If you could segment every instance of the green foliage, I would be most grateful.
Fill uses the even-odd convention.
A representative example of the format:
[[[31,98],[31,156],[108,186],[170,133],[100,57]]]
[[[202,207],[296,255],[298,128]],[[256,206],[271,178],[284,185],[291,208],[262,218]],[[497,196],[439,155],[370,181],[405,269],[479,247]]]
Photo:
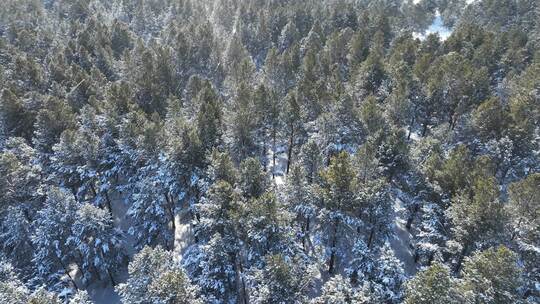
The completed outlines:
[[[406,293],[404,303],[409,304],[435,304],[452,303],[454,299],[452,295],[453,282],[453,278],[451,277],[449,269],[441,264],[437,263],[424,270],[416,274],[415,277],[406,283]]]
[[[506,247],[500,246],[501,247],[489,249],[474,255],[465,261],[462,278],[457,288],[460,298],[467,302],[478,303],[492,303],[496,304],[509,303],[521,303],[521,298],[517,289],[520,285],[521,276],[521,270],[517,264],[517,255]]]

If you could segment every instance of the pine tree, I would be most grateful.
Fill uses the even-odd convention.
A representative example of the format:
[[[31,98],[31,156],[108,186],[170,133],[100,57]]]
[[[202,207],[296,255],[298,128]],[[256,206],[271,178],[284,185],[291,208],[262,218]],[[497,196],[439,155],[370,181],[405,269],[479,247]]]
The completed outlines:
[[[363,289],[357,289],[353,288],[349,282],[340,275],[336,275],[326,282],[322,288],[322,294],[318,297],[313,299],[310,303],[315,304],[328,304],[332,303],[337,304],[358,304],[371,303],[372,300],[369,292]]]
[[[322,152],[316,140],[311,137],[302,147],[300,153],[300,164],[304,169],[306,177],[308,184],[317,183],[320,179],[319,173],[323,167],[323,157]]]
[[[123,251],[123,240],[121,231],[114,227],[113,219],[108,212],[89,204],[85,204],[79,208],[75,221],[72,226],[72,233],[67,242],[68,246],[73,246],[79,257],[77,263],[82,273],[82,280],[85,284],[95,279],[103,279],[107,278],[111,280],[112,284],[116,283],[113,276],[124,261],[125,255]]]
[[[316,274],[316,269],[306,261],[302,260],[299,256],[290,257],[277,254],[264,257],[265,267],[260,270],[256,270],[252,277],[255,286],[250,286],[250,302],[255,303],[295,303],[307,301],[307,293],[309,290]]]
[[[209,81],[205,81],[202,88],[197,95],[193,102],[197,107],[197,126],[198,136],[204,148],[207,153],[215,147],[220,145],[223,125],[223,114],[222,103],[211,84]]]
[[[189,248],[183,256],[182,263],[190,277],[196,285],[200,287],[203,294],[207,297],[206,303],[229,303],[238,299],[238,292],[237,288],[240,283],[236,281],[239,277],[236,274],[235,264],[231,244],[227,244],[220,235],[216,233],[209,240],[206,244],[202,245],[196,244]]]
[[[53,293],[47,291],[45,288],[41,287],[30,294],[28,301],[29,304],[60,304],[61,302],[57,295]]]
[[[44,171],[37,160],[37,152],[21,138],[11,138],[6,141],[5,146],[0,153],[0,173],[3,178],[0,181],[0,214],[4,208],[11,206],[18,206],[23,207],[28,214],[33,213],[35,209],[29,207],[41,205],[43,197],[43,193],[41,176]]]
[[[4,260],[0,260],[0,304],[27,304],[29,291],[27,287],[23,284],[17,276],[12,265]]]
[[[305,170],[299,166],[293,166],[292,170],[287,179],[286,187],[283,194],[284,200],[285,203],[292,214],[296,215],[295,219],[298,231],[304,250],[307,251],[313,247],[312,240],[312,231],[314,227],[314,221],[317,215],[315,190],[313,186],[308,185],[305,175]]]
[[[23,274],[23,278],[27,278],[32,272],[32,262],[31,264],[33,249],[31,239],[31,221],[27,216],[27,212],[20,207],[14,207],[12,206],[7,208],[0,224],[0,244],[2,251],[2,255],[6,256],[13,265]]]
[[[380,254],[377,260],[376,267],[374,271],[372,288],[374,297],[376,297],[378,301],[386,303],[400,303],[402,300],[402,290],[401,286],[405,280],[403,265],[395,255],[393,250],[388,243],[385,243],[380,250]]]
[[[182,269],[177,269],[165,272],[151,282],[148,288],[149,292],[149,296],[154,303],[179,304],[202,304],[203,300],[198,295],[198,288],[192,285],[191,284],[188,278]]]
[[[229,122],[231,134],[229,136],[231,151],[232,151],[236,161],[239,162],[248,157],[256,155],[256,149],[255,129],[256,125],[255,106],[252,100],[252,95],[246,84],[241,83],[238,88],[230,114],[226,115],[231,118]]]
[[[330,165],[322,174],[322,179],[321,192],[322,198],[320,214],[317,216],[320,222],[321,236],[325,248],[328,265],[328,272],[332,275],[340,266],[340,259],[351,244],[349,244],[349,237],[356,232],[355,228],[358,224],[358,220],[354,216],[359,206],[359,202],[355,194],[357,181],[350,162],[350,158],[347,152],[341,152],[332,159]]]
[[[511,233],[511,240],[516,243],[516,251],[520,254],[525,266],[523,271],[529,296],[533,301],[540,298],[540,295],[533,285],[539,281],[537,261],[539,257],[539,253],[535,249],[540,239],[539,227],[540,197],[540,174],[534,173],[517,182],[510,184],[509,189],[509,204],[505,206],[510,217],[509,226]]]
[[[292,216],[278,199],[274,193],[269,191],[254,199],[252,199],[245,203],[242,212],[240,222],[242,226],[242,240],[247,246],[247,257],[248,262],[258,264],[262,257],[268,254],[284,253],[292,255],[300,251],[298,243],[293,241],[294,232],[288,225],[291,221]]]
[[[485,93],[487,86],[487,71],[484,69],[474,69],[469,60],[457,53],[452,52],[435,60],[431,69],[428,84],[430,96],[441,100],[441,104],[443,108],[440,119],[448,122],[449,128],[453,130],[459,117],[467,110],[469,106],[477,101],[486,98]]]
[[[35,135],[33,139],[33,143],[37,151],[46,154],[51,153],[53,145],[58,142],[61,134],[64,130],[72,128],[74,125],[74,114],[71,108],[66,101],[55,97],[50,97],[45,103],[42,109],[37,114],[35,126]]]
[[[131,181],[130,187],[132,187],[130,195],[132,203],[127,212],[128,215],[134,219],[133,223],[128,232],[137,238],[137,247],[143,247],[146,245],[161,245],[173,248],[174,230],[170,225],[174,223],[175,209],[175,202],[169,193],[164,176],[159,174],[160,172],[157,164],[153,164],[139,169],[137,173],[137,177]]]
[[[492,248],[482,252],[477,253],[465,261],[461,280],[457,288],[461,301],[481,303],[518,303],[522,300],[518,290],[521,282],[521,270],[517,264],[517,257],[515,253],[503,246],[496,248]]]
[[[87,292],[82,290],[80,290],[75,293],[75,295],[69,300],[69,304],[92,304],[94,303],[91,299]]]
[[[291,166],[293,165],[293,157],[294,149],[303,138],[302,117],[302,111],[300,105],[298,101],[298,97],[297,93],[293,92],[286,97],[286,103],[284,115],[285,130],[287,141],[287,161],[286,174],[288,174]]]
[[[348,266],[345,270],[349,277],[353,285],[369,280],[373,277],[373,273],[376,267],[374,255],[363,240],[357,240],[352,249],[351,259]]]
[[[75,256],[72,251],[73,248],[66,243],[71,234],[71,229],[76,220],[79,204],[73,199],[72,195],[61,189],[57,188],[51,188],[47,194],[46,207],[40,210],[35,221],[35,230],[32,237],[32,244],[36,248],[33,260],[37,267],[37,272],[44,282],[49,286],[55,286],[54,289],[59,290],[65,287],[63,284],[73,284],[75,288],[77,285],[71,276],[69,265],[75,260]],[[65,279],[70,280],[65,283]]]
[[[422,219],[418,229],[419,230],[415,240],[415,261],[422,265],[430,265],[432,261],[438,259],[442,253],[447,237],[445,234],[445,222],[444,213],[442,209],[439,205],[432,202],[425,202],[421,209],[422,215]]]
[[[240,165],[240,172],[239,187],[243,195],[247,198],[256,198],[262,195],[266,190],[269,186],[269,182],[267,174],[263,171],[260,163],[257,159],[253,158],[248,158],[243,161]]]
[[[493,138],[498,139],[504,134],[505,129],[507,129],[508,118],[508,114],[503,107],[500,101],[496,98],[490,98],[478,106],[473,113],[473,123],[475,128],[479,134],[484,140]]]
[[[409,304],[436,304],[453,303],[455,300],[452,293],[454,285],[454,279],[451,277],[449,269],[442,264],[436,263],[416,274],[415,277],[406,283],[406,290],[404,303]]]
[[[31,140],[34,119],[27,109],[26,109],[24,101],[8,89],[4,89],[1,95],[0,112],[0,126],[2,126],[0,135],[5,138],[10,137],[22,137],[28,140]]]
[[[485,178],[479,177],[473,185],[472,194],[462,193],[456,197],[447,211],[447,214],[451,220],[453,225],[452,231],[456,240],[459,244],[461,251],[456,262],[456,269],[460,268],[463,256],[476,247],[483,247],[495,242],[502,234],[503,228],[507,218],[504,212],[503,204],[499,200],[499,194],[498,187],[494,178]]]
[[[356,194],[357,207],[354,211],[356,215],[362,222],[362,226],[357,228],[358,232],[362,230],[366,232],[364,235],[366,244],[369,248],[373,248],[386,238],[390,233],[389,227],[391,227],[391,216],[392,207],[389,195],[389,190],[384,179],[374,179],[363,183],[358,186]]]
[[[160,247],[153,248],[146,246],[140,252],[135,255],[128,268],[129,276],[126,283],[119,284],[116,288],[121,297],[122,303],[161,303],[165,304],[182,303],[202,303],[202,301],[198,296],[198,290],[192,285],[178,262],[170,251],[166,251]]]

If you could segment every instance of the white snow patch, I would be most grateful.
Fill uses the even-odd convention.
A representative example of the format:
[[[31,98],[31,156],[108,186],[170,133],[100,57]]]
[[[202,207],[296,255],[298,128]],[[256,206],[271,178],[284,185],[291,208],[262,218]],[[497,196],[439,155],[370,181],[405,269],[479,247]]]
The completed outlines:
[[[180,259],[183,252],[189,245],[193,243],[193,234],[192,227],[190,223],[191,215],[190,217],[189,211],[184,207],[179,213],[175,215],[175,228],[174,239],[175,237],[174,244],[174,251]]]
[[[422,33],[415,32],[413,35],[414,37],[419,39],[422,40],[426,39],[427,36],[431,34],[438,34],[442,41],[446,40],[451,34],[453,30],[449,28],[445,26],[444,26],[442,18],[439,12],[437,12],[434,19],[432,23],[428,28],[427,30]]]

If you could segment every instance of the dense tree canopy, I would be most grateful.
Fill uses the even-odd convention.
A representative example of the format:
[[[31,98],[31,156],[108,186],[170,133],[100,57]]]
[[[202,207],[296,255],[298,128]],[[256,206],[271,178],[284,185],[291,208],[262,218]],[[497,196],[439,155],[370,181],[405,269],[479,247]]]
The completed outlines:
[[[0,303],[154,303],[538,303],[540,299],[540,3],[536,0],[320,0],[316,1],[272,0],[3,0],[0,6]]]

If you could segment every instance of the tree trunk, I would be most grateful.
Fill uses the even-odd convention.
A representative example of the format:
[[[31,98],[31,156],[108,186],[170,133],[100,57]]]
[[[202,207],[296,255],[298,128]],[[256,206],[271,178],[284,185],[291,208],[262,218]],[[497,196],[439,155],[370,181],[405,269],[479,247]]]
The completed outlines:
[[[105,196],[108,209],[110,214],[113,219],[114,219],[113,209],[112,208],[112,204],[108,194],[108,193],[107,189],[105,192]]]
[[[77,202],[78,204],[79,200],[77,196],[77,191],[75,187],[70,187],[70,189],[76,202]]]
[[[115,287],[116,283],[111,273],[110,269],[107,269],[107,272],[110,280],[112,284],[113,287],[114,285]]]
[[[171,224],[172,228],[171,227],[173,237],[170,246],[169,245],[169,250],[174,250],[175,243],[175,239],[176,235],[175,236],[176,229],[175,216],[174,209],[174,205],[172,201],[172,200],[167,193],[163,193],[166,200],[168,206],[168,210]]]
[[[428,127],[428,123],[427,120],[423,122],[422,138],[423,137],[425,137],[427,132]]]
[[[247,304],[249,303],[245,283],[243,277],[243,268],[242,263],[237,253],[234,257],[236,272],[236,278],[237,292],[238,296],[237,303]]]
[[[303,248],[305,252],[308,252],[308,243],[309,237],[310,223],[310,219],[311,218],[307,217],[305,219],[305,224],[303,227],[303,233],[302,242]]]
[[[339,220],[335,218],[333,233],[331,247],[331,253],[329,261],[328,273],[331,274],[334,272],[336,255],[337,236],[338,230]]]
[[[292,163],[292,154],[294,142],[294,128],[292,127],[289,141],[288,156],[287,161],[286,174],[290,173],[289,172],[290,167]]]
[[[268,163],[266,155],[266,132],[264,132],[262,138],[263,136],[263,143],[262,147],[261,158],[263,162],[263,166],[264,172],[267,172],[268,168]]]
[[[458,259],[458,261],[456,265],[455,272],[455,273],[459,273],[462,264],[466,253],[468,249],[468,244],[465,244],[463,247],[463,248]]]
[[[276,132],[274,128],[272,136],[273,137],[272,140],[273,141],[272,146],[273,151],[272,156],[272,178],[275,178],[276,157]]]
[[[370,234],[368,240],[368,245],[367,243],[368,248],[371,248],[373,239],[375,232],[375,228],[373,228],[375,227],[371,228]]]
[[[407,140],[410,140],[411,135],[414,122],[415,122],[415,117],[414,113],[416,113],[417,106],[416,105],[413,111],[413,114],[411,118],[408,130],[408,133]]]
[[[412,226],[412,222],[414,221],[414,218],[419,209],[419,206],[417,205],[415,205],[412,211],[407,220],[406,227],[407,230],[410,230]]]

